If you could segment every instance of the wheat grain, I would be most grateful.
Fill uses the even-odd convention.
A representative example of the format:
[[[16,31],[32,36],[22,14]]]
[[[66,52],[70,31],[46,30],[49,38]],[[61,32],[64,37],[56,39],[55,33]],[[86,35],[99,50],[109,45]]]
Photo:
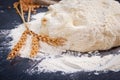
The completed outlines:
[[[39,41],[37,37],[38,36],[33,36],[32,39],[32,47],[30,55],[31,59],[32,58],[36,55],[39,49]]]
[[[27,39],[27,37],[28,31],[26,31],[28,30],[24,31],[20,39],[17,44],[16,44],[12,50],[8,55],[7,59],[10,60],[8,59],[13,59],[20,54],[19,53],[20,50],[23,46],[23,44],[24,46]]]

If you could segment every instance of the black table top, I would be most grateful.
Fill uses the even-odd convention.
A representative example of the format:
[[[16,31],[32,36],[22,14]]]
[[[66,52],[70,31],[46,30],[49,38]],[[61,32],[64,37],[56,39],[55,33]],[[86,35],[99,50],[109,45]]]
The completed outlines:
[[[0,0],[0,80],[120,80],[120,72],[114,72],[110,71],[105,73],[101,72],[100,73],[99,75],[95,75],[94,72],[79,72],[68,74],[63,75],[62,72],[48,73],[38,73],[40,74],[35,73],[31,75],[27,73],[25,73],[26,68],[31,70],[32,66],[31,64],[33,64],[37,63],[29,59],[25,58],[21,58],[19,57],[14,60],[11,62],[6,60],[6,57],[7,55],[10,51],[9,47],[10,45],[6,44],[13,39],[10,39],[12,38],[6,36],[9,34],[9,30],[13,29],[15,25],[21,24],[22,22],[18,15],[17,15],[15,10],[12,7],[13,2],[18,1],[16,0]],[[43,8],[38,11],[47,11],[47,8]],[[11,6],[11,8],[8,8],[8,6]],[[111,52],[112,54],[112,51]]]

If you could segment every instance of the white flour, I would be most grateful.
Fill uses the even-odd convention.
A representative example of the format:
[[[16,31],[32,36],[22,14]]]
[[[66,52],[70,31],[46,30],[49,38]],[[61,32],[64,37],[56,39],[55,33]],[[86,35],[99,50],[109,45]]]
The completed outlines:
[[[43,59],[40,63],[35,66],[36,67],[38,67],[38,72],[51,72],[62,71],[68,73],[76,72],[79,71],[83,71],[87,72],[92,71],[110,71],[108,70],[115,71],[119,71],[120,69],[120,54],[113,55],[114,54],[107,55],[103,57],[101,57],[97,55],[95,55],[91,57],[85,56],[85,55],[81,57],[71,55],[67,54],[65,54],[61,55],[62,51],[60,48],[56,48],[52,46],[50,46],[45,43],[40,42],[42,43],[40,43],[41,47],[40,50],[37,55],[33,60],[39,60]],[[41,19],[44,14],[45,13],[39,13],[35,15],[34,14],[33,18],[37,19],[30,22],[30,26],[29,28],[34,31],[34,32],[39,33],[40,29],[40,24],[41,26],[40,21]],[[23,25],[19,25],[18,27],[12,30],[11,31],[10,36],[13,37],[13,41],[10,44],[12,45],[11,48],[16,44],[20,37],[22,33],[25,29]],[[20,54],[21,52],[21,57],[25,57],[29,58],[30,51],[31,47],[30,48],[31,44],[31,37],[28,37],[28,39],[25,46],[21,49]],[[33,67],[32,72],[34,72],[34,68]],[[120,53],[120,50],[118,50],[119,52]]]

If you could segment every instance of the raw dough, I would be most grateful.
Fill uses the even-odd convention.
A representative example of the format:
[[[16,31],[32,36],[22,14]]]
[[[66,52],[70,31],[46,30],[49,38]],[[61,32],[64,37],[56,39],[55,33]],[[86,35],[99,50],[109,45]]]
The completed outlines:
[[[120,46],[120,5],[117,1],[111,0],[63,0],[58,3],[50,6],[49,5],[49,10],[45,15],[42,20],[42,23],[40,33],[49,35],[52,37],[62,37],[68,39],[64,47],[63,45],[63,49],[72,50],[83,52],[93,51],[98,50],[106,50],[116,46]]]

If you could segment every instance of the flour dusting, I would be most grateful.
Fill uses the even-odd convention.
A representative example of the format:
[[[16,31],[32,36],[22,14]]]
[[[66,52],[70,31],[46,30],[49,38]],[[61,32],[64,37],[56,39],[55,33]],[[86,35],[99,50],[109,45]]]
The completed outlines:
[[[112,54],[106,55],[102,57],[98,55],[94,55],[90,57],[89,57],[85,55],[81,56],[82,57],[78,56],[71,55],[66,53],[67,54],[63,54],[61,53],[65,51],[60,48],[54,47],[42,42],[40,42],[40,44],[41,46],[37,55],[33,60],[38,60],[38,61],[42,59],[42,61],[35,66],[32,70],[32,72],[35,72],[34,68],[38,67],[37,68],[37,72],[51,72],[62,71],[66,73],[71,73],[79,71],[83,71],[87,72],[94,71],[119,71],[120,69],[120,54],[116,54],[114,55]],[[45,13],[39,13],[35,15],[32,17],[36,20],[32,20],[29,24],[30,26],[29,28],[33,31],[39,34],[41,22],[41,19]],[[25,30],[23,23],[16,28],[12,30],[11,31],[10,35],[13,39],[14,40],[9,43],[12,45],[11,48],[17,43],[21,36],[23,31]],[[21,55],[19,56],[29,58],[31,46],[31,38],[32,37],[28,36],[26,44],[21,50],[20,53]],[[92,54],[92,52],[89,52],[89,54]],[[95,52],[99,54],[101,53],[97,52]],[[120,52],[120,50],[117,51]],[[80,52],[79,54],[81,54]]]

